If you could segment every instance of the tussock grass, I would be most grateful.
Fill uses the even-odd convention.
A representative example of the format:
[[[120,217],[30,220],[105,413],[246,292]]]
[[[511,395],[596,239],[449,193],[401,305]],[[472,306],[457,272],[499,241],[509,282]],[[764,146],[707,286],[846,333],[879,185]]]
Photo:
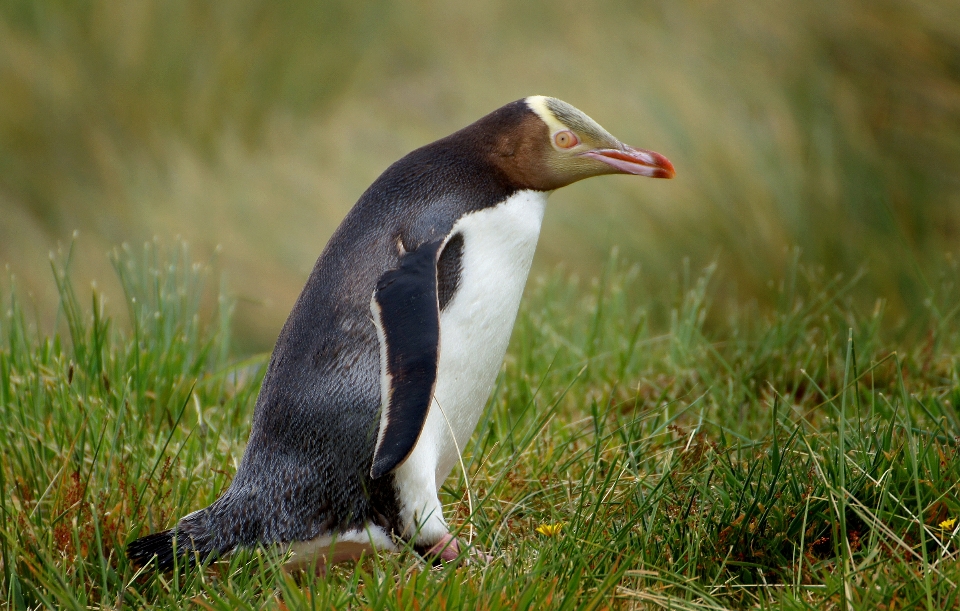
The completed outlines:
[[[909,329],[890,329],[882,307],[860,312],[851,298],[857,281],[823,277],[797,264],[775,290],[778,307],[766,315],[749,306],[718,323],[708,315],[723,269],[684,270],[676,288],[637,302],[632,296],[643,274],[612,256],[600,278],[583,284],[564,271],[536,279],[530,285],[497,389],[464,459],[474,506],[469,512],[463,473],[451,476],[442,491],[448,517],[472,543],[497,557],[492,564],[427,569],[413,552],[389,554],[334,568],[326,577],[285,574],[271,550],[246,550],[203,570],[155,576],[135,573],[120,553],[125,543],[145,532],[169,527],[177,517],[211,502],[228,483],[245,442],[264,357],[237,362],[229,354],[231,302],[218,294],[209,266],[195,264],[185,244],[167,248],[150,243],[141,250],[122,248],[112,254],[130,324],[105,309],[97,291],[89,304],[78,302],[70,271],[70,250],[54,258],[52,268],[60,299],[58,334],[41,335],[9,283],[0,328],[0,525],[1,599],[10,609],[112,607],[460,609],[621,608],[943,609],[960,607],[958,554],[960,395],[956,285],[945,283],[930,294],[928,312]]]
[[[509,101],[533,94],[555,95],[581,108],[625,142],[665,153],[679,170],[673,182],[611,177],[574,185],[553,195],[535,265],[542,274],[563,260],[585,276],[597,275],[612,243],[631,259],[643,261],[646,277],[654,285],[668,282],[680,258],[689,257],[697,268],[719,260],[725,276],[713,298],[767,302],[766,281],[787,275],[794,245],[828,273],[852,277],[865,263],[870,271],[857,286],[886,297],[893,316],[912,316],[933,283],[928,274],[958,242],[960,211],[955,177],[960,174],[960,15],[956,2],[920,0],[824,0],[724,3],[695,0],[615,1],[588,7],[573,0],[474,3],[323,0],[141,0],[133,4],[106,0],[6,0],[0,7],[0,255],[45,310],[58,301],[44,280],[45,252],[78,228],[85,237],[76,254],[77,279],[96,278],[113,293],[102,253],[116,243],[182,234],[202,254],[224,244],[223,266],[238,293],[236,343],[250,350],[268,350],[321,247],[359,195],[388,165],[415,148],[451,133]]]

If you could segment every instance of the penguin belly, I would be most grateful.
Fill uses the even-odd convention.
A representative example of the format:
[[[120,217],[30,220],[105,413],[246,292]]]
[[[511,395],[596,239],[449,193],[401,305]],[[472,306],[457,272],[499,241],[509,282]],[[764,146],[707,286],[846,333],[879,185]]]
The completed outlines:
[[[447,532],[437,494],[473,433],[494,385],[506,351],[539,236],[547,194],[539,191],[520,191],[495,206],[465,215],[456,222],[449,235],[463,237],[459,282],[455,294],[440,314],[440,354],[434,397],[421,433],[409,458],[395,470],[395,486],[401,509],[401,518],[406,526],[405,539],[414,536],[420,545],[431,545]]]

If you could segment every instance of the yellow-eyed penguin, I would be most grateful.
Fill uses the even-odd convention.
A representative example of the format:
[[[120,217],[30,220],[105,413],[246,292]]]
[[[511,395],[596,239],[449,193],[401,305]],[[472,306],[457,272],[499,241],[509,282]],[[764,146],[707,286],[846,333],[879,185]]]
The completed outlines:
[[[662,154],[625,146],[577,108],[555,98],[535,96],[509,103],[454,134],[412,152],[389,167],[361,197],[328,242],[280,334],[255,407],[251,436],[233,482],[215,503],[182,518],[172,529],[135,540],[126,551],[133,564],[172,568],[175,550],[182,564],[222,555],[238,546],[281,544],[292,548],[294,562],[343,560],[370,549],[395,550],[407,542],[432,559],[453,560],[460,550],[443,517],[437,492],[472,434],[490,394],[503,359],[536,246],[547,197],[553,190],[592,176],[618,173],[672,179],[675,169]]]

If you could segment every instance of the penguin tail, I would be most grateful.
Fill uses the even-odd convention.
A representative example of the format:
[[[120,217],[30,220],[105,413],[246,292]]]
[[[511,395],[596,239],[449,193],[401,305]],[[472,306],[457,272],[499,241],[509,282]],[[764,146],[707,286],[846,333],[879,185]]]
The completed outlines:
[[[136,568],[141,568],[155,562],[157,570],[165,571],[174,568],[174,531],[171,529],[139,538],[127,545],[126,550],[127,557]]]
[[[189,538],[178,536],[176,529],[171,529],[138,538],[126,546],[126,556],[137,569],[149,566],[164,573],[177,568],[184,569],[192,566],[212,555],[211,551],[196,549]]]

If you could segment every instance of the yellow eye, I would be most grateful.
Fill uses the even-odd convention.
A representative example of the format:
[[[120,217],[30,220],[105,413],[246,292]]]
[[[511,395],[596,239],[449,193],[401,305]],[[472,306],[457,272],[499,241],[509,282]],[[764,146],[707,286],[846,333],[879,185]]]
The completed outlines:
[[[575,134],[571,131],[562,131],[555,134],[554,139],[555,142],[558,147],[566,149],[573,147],[579,144],[579,140]]]

